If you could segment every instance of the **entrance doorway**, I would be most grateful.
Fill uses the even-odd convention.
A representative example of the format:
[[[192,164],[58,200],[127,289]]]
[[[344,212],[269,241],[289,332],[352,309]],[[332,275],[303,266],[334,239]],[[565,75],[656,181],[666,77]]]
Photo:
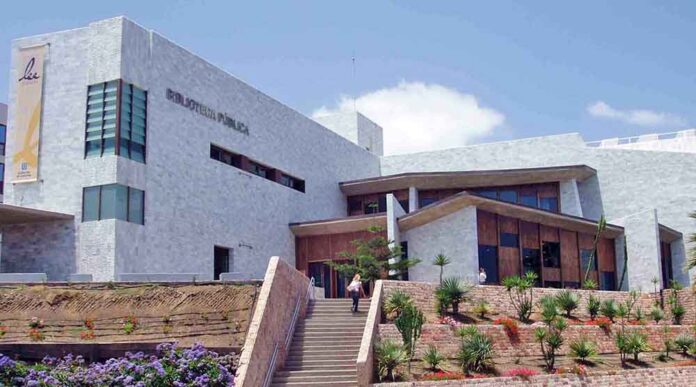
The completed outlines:
[[[218,246],[214,246],[214,280],[220,280],[220,274],[223,273],[230,272],[230,263],[231,249]]]

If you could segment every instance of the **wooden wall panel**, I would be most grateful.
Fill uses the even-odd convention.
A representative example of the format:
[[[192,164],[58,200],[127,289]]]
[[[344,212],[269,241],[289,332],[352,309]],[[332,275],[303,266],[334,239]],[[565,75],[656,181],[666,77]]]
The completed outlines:
[[[593,246],[593,242],[594,236],[589,234],[579,233],[578,234],[578,244],[580,249],[586,249],[591,250]]]
[[[535,223],[531,223],[523,221],[520,221],[520,243],[523,248],[527,248],[540,249],[539,236],[539,225]]]
[[[477,210],[477,221],[478,243],[481,245],[485,245],[498,246],[498,233],[497,228],[496,215],[485,211]]]
[[[330,235],[323,235],[321,236],[311,236],[307,237],[307,247],[306,251],[307,255],[307,262],[312,262],[328,260],[331,254]]]
[[[507,217],[500,215],[498,218],[499,228],[501,233],[519,234],[518,220],[516,219]]]
[[[544,282],[545,281],[555,281],[560,282],[561,280],[561,270],[557,268],[552,268],[542,267],[542,273]]]
[[[561,264],[563,280],[573,282],[580,282],[581,275],[580,274],[580,265],[579,252],[577,246],[577,233],[572,231],[560,230],[561,256]]]
[[[308,266],[306,248],[307,243],[306,242],[306,238],[295,237],[295,244],[296,266],[297,270],[301,271],[306,275],[308,275]]]
[[[598,263],[600,271],[605,271],[609,272],[616,271],[615,252],[615,247],[613,239],[600,238],[598,242]]]
[[[537,186],[537,190],[540,198],[543,197],[558,197],[558,189],[559,189],[557,184],[541,184]]]
[[[503,247],[499,247],[498,251],[499,257],[499,280],[501,281],[506,277],[514,275],[520,275],[521,271],[520,266],[520,257],[518,248]]]
[[[546,225],[540,225],[540,233],[541,239],[542,241],[555,242],[559,242],[559,237],[558,228],[545,226]]]

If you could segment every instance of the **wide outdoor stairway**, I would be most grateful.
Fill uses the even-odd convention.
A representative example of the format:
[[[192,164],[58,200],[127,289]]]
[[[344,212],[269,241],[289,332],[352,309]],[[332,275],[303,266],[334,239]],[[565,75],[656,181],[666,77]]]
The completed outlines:
[[[279,370],[275,373],[272,386],[357,386],[356,363],[370,301],[369,299],[360,299],[360,313],[351,313],[352,300],[348,299],[318,299],[310,303],[305,320],[298,323],[284,368]]]

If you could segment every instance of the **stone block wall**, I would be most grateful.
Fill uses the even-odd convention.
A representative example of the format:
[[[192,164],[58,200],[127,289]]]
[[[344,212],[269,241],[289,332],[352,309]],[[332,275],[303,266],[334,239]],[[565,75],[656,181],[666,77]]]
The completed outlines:
[[[438,285],[434,283],[403,281],[384,281],[383,297],[387,298],[396,290],[404,291],[410,295],[418,308],[424,312],[430,322],[434,322],[437,317],[435,309],[435,302],[434,293]],[[469,295],[470,299],[460,305],[460,312],[465,313],[470,313],[477,303],[484,300],[499,314],[512,317],[516,316],[516,312],[504,287],[500,286],[477,285],[473,287]],[[586,310],[586,303],[591,293],[603,300],[612,299],[618,302],[623,302],[629,298],[629,292],[575,290],[580,296],[580,307],[572,314],[582,319],[590,318]],[[687,312],[682,323],[686,325],[696,324],[696,297],[692,289],[688,288],[678,291],[679,300],[686,308]],[[665,304],[670,291],[668,290],[661,296],[654,293],[641,293],[636,306],[640,306],[644,313],[648,313],[656,301],[660,301],[664,297],[666,319],[670,319],[669,306]],[[543,288],[534,288],[534,301],[538,300],[545,295],[557,295],[561,289]],[[447,273],[447,266],[444,272]]]
[[[478,326],[480,332],[492,338],[495,357],[509,357],[542,356],[539,344],[534,339],[534,329],[544,324],[538,323],[533,325],[520,325],[518,336],[514,339],[509,337],[502,326],[489,324]],[[569,354],[569,343],[585,337],[596,343],[600,354],[618,353],[614,341],[615,335],[621,328],[615,323],[608,332],[597,326],[571,325],[563,332],[564,344],[557,353],[561,355]],[[459,348],[460,340],[456,333],[456,329],[444,324],[425,324],[422,329],[421,337],[417,344],[415,357],[420,358],[429,345],[433,345],[442,353],[449,358],[455,358]],[[662,325],[647,325],[645,326],[626,326],[626,332],[636,331],[646,333],[650,347],[653,352],[663,351],[665,337],[674,338],[682,334],[692,335],[692,326],[669,326],[666,334]],[[400,334],[394,324],[380,324],[379,329],[380,340],[389,339],[402,343]]]
[[[567,375],[539,375],[530,377],[528,381],[517,378],[507,377],[495,378],[475,379],[464,381],[459,380],[430,382],[419,381],[415,382],[373,384],[374,387],[407,387],[446,386],[459,386],[466,385],[484,387],[512,386],[541,387],[561,385],[566,386],[605,386],[620,387],[649,386],[656,387],[687,386],[692,385],[696,379],[696,366],[682,367],[597,372],[589,376]]]

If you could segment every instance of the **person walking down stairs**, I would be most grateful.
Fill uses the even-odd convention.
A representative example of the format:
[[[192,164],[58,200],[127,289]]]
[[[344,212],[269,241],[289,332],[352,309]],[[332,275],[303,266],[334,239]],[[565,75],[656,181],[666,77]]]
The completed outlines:
[[[353,301],[351,310],[355,313],[359,312],[358,311],[358,306],[360,298],[365,295],[362,284],[360,275],[356,273],[353,278],[347,289]]]

